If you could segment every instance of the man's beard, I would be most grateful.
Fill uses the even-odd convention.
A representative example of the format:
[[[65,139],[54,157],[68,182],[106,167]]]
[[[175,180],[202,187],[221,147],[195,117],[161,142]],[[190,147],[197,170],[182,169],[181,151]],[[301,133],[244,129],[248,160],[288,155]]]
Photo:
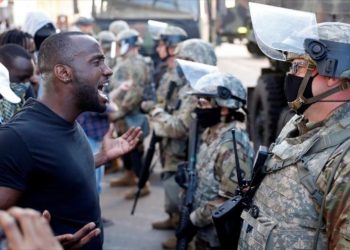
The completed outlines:
[[[98,96],[99,96],[98,91],[96,86],[91,86],[76,80],[75,96],[78,109],[82,111],[83,112],[87,111],[98,112],[103,113],[106,109],[106,105],[101,103]]]

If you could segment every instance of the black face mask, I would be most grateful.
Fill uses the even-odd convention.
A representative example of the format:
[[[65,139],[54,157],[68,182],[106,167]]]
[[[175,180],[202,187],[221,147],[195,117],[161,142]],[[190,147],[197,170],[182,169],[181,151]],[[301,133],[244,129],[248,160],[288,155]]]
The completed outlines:
[[[303,80],[303,77],[296,76],[291,74],[287,74],[285,78],[284,85],[284,91],[288,102],[293,102],[297,97],[300,86]],[[314,79],[317,75],[313,76],[315,77],[310,77],[306,86],[303,96],[306,100],[313,97],[312,88],[312,83]],[[303,104],[298,110],[294,110],[299,114],[303,114],[304,112],[311,104]]]
[[[203,128],[205,128],[213,126],[217,124],[221,121],[221,108],[219,107],[215,108],[206,109],[196,108],[194,112],[196,113],[199,125]]]

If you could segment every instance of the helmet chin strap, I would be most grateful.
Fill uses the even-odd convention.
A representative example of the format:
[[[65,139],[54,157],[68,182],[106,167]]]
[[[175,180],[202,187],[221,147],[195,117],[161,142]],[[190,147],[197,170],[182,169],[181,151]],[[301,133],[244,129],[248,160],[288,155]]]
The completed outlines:
[[[316,102],[322,102],[322,98],[323,99],[337,92],[339,92],[347,89],[350,88],[350,82],[347,81],[342,83],[338,86],[337,86],[318,95],[310,98],[305,98],[303,95],[310,77],[311,77],[314,66],[309,65],[306,75],[305,75],[301,84],[299,88],[297,97],[294,101],[290,102],[288,102],[288,106],[292,109],[294,110],[298,110],[302,105],[307,104],[312,104]],[[339,102],[348,101],[350,100],[339,100]],[[329,102],[336,102],[335,100],[331,101],[330,99]]]

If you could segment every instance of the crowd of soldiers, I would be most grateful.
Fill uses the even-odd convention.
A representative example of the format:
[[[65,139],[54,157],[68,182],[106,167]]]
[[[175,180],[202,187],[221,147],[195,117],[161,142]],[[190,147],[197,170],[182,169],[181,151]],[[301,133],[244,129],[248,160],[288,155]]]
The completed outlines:
[[[136,183],[144,177],[145,166],[144,155],[146,150],[144,140],[149,135],[155,136],[158,146],[161,177],[165,195],[164,209],[168,216],[167,220],[152,223],[152,228],[159,230],[174,230],[174,236],[162,243],[164,249],[344,249],[350,248],[349,175],[349,103],[350,98],[349,81],[350,25],[343,23],[312,23],[305,29],[308,20],[313,19],[307,13],[304,21],[298,13],[290,10],[281,14],[272,7],[252,5],[251,12],[256,38],[264,53],[274,59],[290,61],[292,66],[286,77],[285,87],[288,104],[296,114],[285,126],[275,142],[270,146],[264,162],[254,161],[254,150],[246,130],[246,117],[247,93],[240,80],[231,74],[220,72],[216,66],[217,60],[213,46],[200,39],[188,39],[187,33],[180,28],[168,24],[158,31],[154,38],[159,61],[155,63],[139,54],[142,41],[140,33],[121,20],[111,23],[108,31],[102,31],[96,37],[105,56],[103,74],[110,77],[110,85],[106,91],[110,101],[102,119],[113,123],[117,135],[127,139],[129,133],[134,133],[130,147],[120,153],[125,170],[123,176],[111,181],[111,186],[129,186],[133,187],[125,194],[125,199],[134,199],[137,194]],[[213,218],[213,213],[237,200],[228,212],[236,210],[237,225],[229,224],[223,231]],[[303,23],[282,34],[275,32],[273,22],[265,16],[276,17],[275,23],[280,26],[296,17],[296,23]],[[39,35],[33,38],[41,42],[51,35],[52,27],[46,25]],[[140,196],[146,196],[152,191],[148,180],[142,186],[138,186]],[[237,241],[231,241],[219,233],[225,231],[234,232]],[[135,140],[137,132],[130,132],[135,127],[139,127],[143,134],[139,141]],[[8,171],[2,168],[7,173],[3,179],[0,173],[1,186],[8,182]],[[103,139],[86,134],[104,147]],[[7,95],[2,94],[6,102],[16,102]],[[11,210],[10,215],[17,218],[20,212]],[[4,218],[9,215],[0,213],[0,222],[6,222]],[[62,82],[69,83],[62,72]],[[89,245],[89,239],[79,243]],[[7,165],[12,166],[12,162],[5,161]],[[8,152],[2,148],[0,152]]]

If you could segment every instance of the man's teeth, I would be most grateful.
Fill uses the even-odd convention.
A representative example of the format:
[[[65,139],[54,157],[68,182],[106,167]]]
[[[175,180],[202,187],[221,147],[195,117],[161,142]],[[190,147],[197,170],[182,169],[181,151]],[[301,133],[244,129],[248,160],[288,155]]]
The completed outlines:
[[[108,100],[108,96],[101,90],[98,90],[98,94],[103,98]]]

